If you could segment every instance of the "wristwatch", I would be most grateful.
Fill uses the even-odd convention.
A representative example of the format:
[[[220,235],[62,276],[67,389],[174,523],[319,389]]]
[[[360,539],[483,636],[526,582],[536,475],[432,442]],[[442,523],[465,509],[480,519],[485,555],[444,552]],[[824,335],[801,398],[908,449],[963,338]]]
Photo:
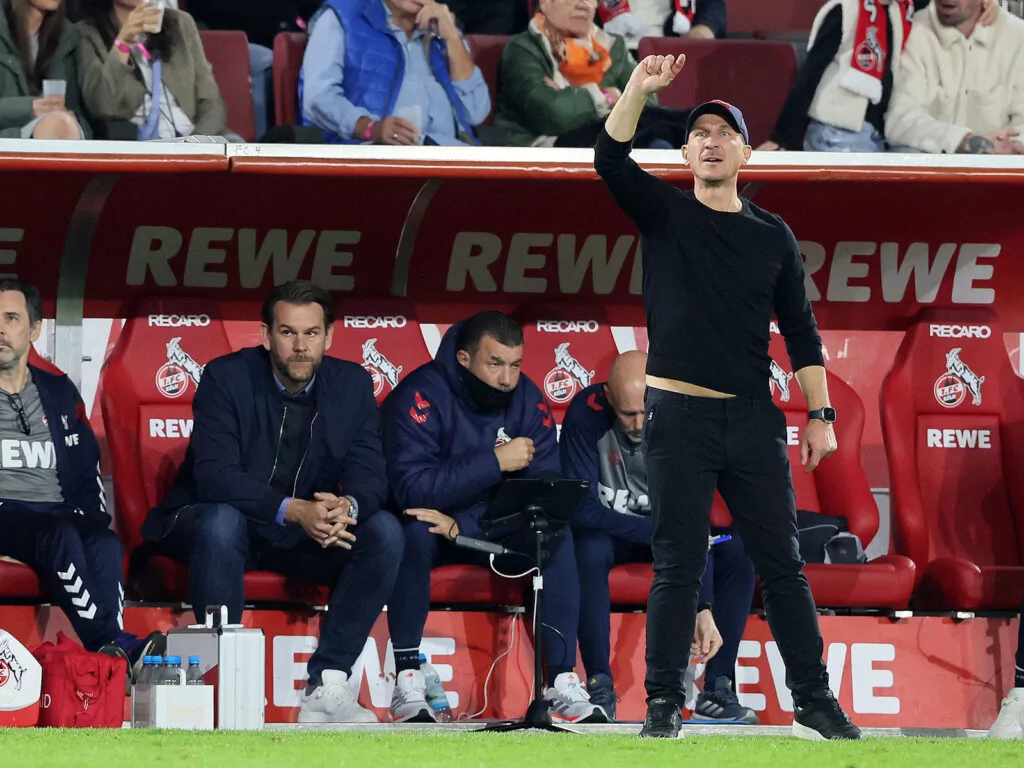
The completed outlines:
[[[836,421],[836,410],[830,407],[826,407],[809,411],[809,419],[814,420],[820,420],[826,423],[831,424]]]

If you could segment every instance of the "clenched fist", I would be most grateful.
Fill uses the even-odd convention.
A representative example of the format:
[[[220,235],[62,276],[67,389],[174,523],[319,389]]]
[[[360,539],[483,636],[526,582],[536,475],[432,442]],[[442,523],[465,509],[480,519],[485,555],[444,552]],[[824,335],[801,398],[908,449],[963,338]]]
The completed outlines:
[[[644,58],[636,67],[630,77],[627,87],[641,93],[645,98],[664,89],[681,73],[686,59],[685,55],[681,54],[677,56],[667,55],[650,55]]]
[[[535,447],[531,438],[519,437],[494,449],[502,472],[514,472],[526,468],[533,460],[535,453]]]

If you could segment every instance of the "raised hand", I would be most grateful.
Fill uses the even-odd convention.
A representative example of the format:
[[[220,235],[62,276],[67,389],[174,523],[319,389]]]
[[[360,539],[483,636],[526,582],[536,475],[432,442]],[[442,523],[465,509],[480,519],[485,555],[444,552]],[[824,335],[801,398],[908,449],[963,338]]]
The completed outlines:
[[[645,98],[666,88],[681,72],[685,64],[686,56],[681,54],[677,56],[653,55],[645,57],[637,66],[632,73],[627,87],[634,89],[642,93]]]

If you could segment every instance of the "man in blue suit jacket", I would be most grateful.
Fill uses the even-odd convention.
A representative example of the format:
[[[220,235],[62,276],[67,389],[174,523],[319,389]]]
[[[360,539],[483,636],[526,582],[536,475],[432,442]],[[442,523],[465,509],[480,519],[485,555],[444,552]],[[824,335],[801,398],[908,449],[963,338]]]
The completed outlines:
[[[244,604],[243,575],[246,570],[267,570],[332,586],[328,613],[323,617],[319,647],[308,662],[309,684],[301,696],[299,722],[377,722],[374,715],[357,704],[347,677],[395,583],[403,535],[393,515],[379,512],[387,491],[378,415],[371,378],[358,364],[324,356],[331,343],[334,317],[330,295],[308,281],[294,281],[274,288],[262,306],[262,347],[247,348],[211,361],[206,367],[193,403],[194,427],[186,457],[165,500],[150,512],[141,534],[169,556],[188,564],[191,598],[198,620],[209,604],[226,604],[231,622],[240,623]]]

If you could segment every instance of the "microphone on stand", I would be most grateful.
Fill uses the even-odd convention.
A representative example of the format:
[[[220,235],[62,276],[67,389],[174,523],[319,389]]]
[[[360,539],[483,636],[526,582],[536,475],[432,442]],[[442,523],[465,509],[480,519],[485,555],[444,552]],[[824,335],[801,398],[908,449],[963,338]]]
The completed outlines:
[[[483,552],[494,555],[515,554],[515,552],[504,547],[499,544],[488,541],[458,535],[454,537],[453,542],[456,546]]]

